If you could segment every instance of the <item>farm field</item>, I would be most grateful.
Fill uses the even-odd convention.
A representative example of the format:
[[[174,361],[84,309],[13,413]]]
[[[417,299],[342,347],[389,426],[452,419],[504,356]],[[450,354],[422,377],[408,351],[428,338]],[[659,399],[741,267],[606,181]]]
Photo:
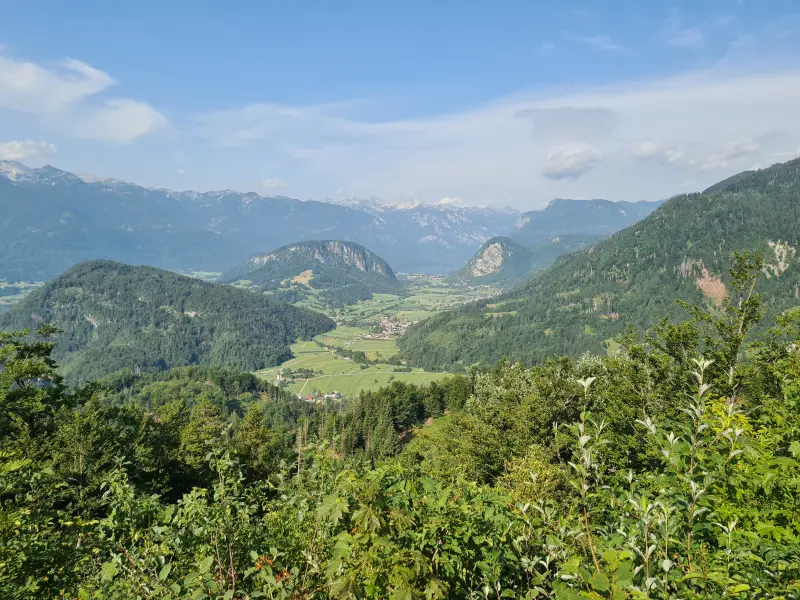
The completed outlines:
[[[4,280],[0,280],[0,313],[7,311],[15,304],[22,300],[31,292],[37,288],[42,286],[45,282],[18,282],[10,283]]]
[[[338,309],[326,310],[315,304],[313,298],[304,305],[322,311],[338,321],[348,324],[358,324],[376,322],[382,317],[389,317],[416,322],[439,312],[470,301],[490,297],[498,293],[498,289],[491,286],[461,287],[454,286],[439,276],[400,275],[399,278],[406,283],[406,290],[402,295],[386,294],[374,294],[372,299],[363,301]]]
[[[338,392],[344,396],[353,397],[363,390],[377,389],[395,380],[418,384],[424,384],[447,377],[447,373],[432,373],[417,369],[407,372],[395,372],[398,366],[382,363],[361,365],[347,358],[336,356],[333,350],[321,347],[314,341],[303,341],[291,346],[294,358],[277,367],[258,372],[255,374],[274,383],[280,373],[288,370],[308,369],[314,372],[311,376],[291,380],[285,388],[302,396]],[[329,334],[320,335],[316,340],[333,346],[346,347],[348,338],[356,344],[370,357],[375,357],[379,351],[383,354],[395,354],[397,350],[393,340],[358,340],[357,328],[348,328],[348,333],[344,334],[337,329],[331,334],[339,334],[334,337]]]
[[[414,276],[407,280],[408,287],[405,295],[375,294],[371,300],[359,302],[346,307],[325,311],[315,304],[313,297],[301,304],[325,312],[337,322],[337,329],[316,337],[313,341],[300,342],[290,346],[295,357],[277,367],[258,372],[258,375],[275,383],[280,373],[292,373],[284,381],[286,389],[304,396],[337,392],[345,396],[353,396],[364,390],[372,390],[396,381],[424,384],[444,378],[448,373],[431,373],[418,368],[408,372],[397,371],[402,365],[383,363],[398,353],[394,336],[387,339],[368,339],[384,317],[398,321],[415,322],[430,317],[438,312],[469,301],[490,296],[496,293],[495,289],[488,286],[477,288],[460,288],[449,285],[443,278]],[[362,365],[348,358],[335,355],[334,348],[364,352],[368,361],[378,361],[374,364]]]

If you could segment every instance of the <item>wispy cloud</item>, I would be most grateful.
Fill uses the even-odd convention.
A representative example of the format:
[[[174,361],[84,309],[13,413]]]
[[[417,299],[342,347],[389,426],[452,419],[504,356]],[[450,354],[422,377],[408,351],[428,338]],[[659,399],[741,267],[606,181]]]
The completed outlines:
[[[54,144],[45,141],[25,140],[15,140],[2,143],[0,143],[0,159],[7,160],[21,161],[25,160],[52,157],[57,154],[57,150]]]
[[[145,103],[129,98],[107,98],[99,95],[116,82],[110,75],[81,61],[69,59],[47,66],[1,54],[0,59],[0,108],[30,116],[71,137],[127,142],[146,134],[166,124],[166,120],[156,109]]]
[[[575,180],[594,168],[602,159],[602,154],[598,149],[588,145],[563,148],[549,154],[541,174],[548,179],[557,180]]]
[[[668,44],[676,48],[700,48],[706,43],[706,35],[701,24],[687,24],[687,18],[681,10],[673,7],[672,11],[664,21],[662,33]],[[718,17],[714,19],[712,25],[716,28],[723,28],[732,22],[731,19]]]
[[[670,165],[678,163],[684,157],[684,153],[676,148],[666,144],[650,141],[646,141],[639,144],[634,150],[633,154],[638,158],[645,161],[649,161],[654,160],[666,165]]]
[[[743,157],[752,156],[758,154],[760,149],[760,144],[755,140],[749,137],[747,137],[725,144],[721,150],[713,153],[704,159],[697,162],[702,170],[715,170],[726,169],[733,162]]]
[[[267,179],[262,182],[262,188],[269,190],[274,190],[289,187],[288,183],[280,179],[274,178],[270,178],[272,179]]]
[[[589,46],[595,49],[608,52],[621,52],[626,49],[609,36],[605,34],[589,35],[590,36],[566,33],[565,38],[572,41]]]

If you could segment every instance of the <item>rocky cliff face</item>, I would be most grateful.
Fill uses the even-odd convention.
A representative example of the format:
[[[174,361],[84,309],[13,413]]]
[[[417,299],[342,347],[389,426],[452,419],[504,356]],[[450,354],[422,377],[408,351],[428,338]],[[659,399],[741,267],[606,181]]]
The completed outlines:
[[[481,284],[488,283],[503,284],[518,279],[530,272],[533,267],[531,250],[520,245],[510,238],[504,237],[496,237],[487,241],[461,270],[453,276],[457,282],[469,284],[477,283]]]
[[[502,268],[505,258],[502,245],[498,242],[494,242],[484,247],[473,259],[468,266],[473,277],[482,277],[499,272]]]

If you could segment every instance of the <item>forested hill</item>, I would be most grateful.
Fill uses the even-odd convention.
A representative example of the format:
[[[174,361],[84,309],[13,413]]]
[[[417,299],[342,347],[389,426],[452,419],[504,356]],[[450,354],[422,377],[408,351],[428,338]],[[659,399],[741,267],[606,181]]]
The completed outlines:
[[[168,368],[193,364],[226,366],[252,370],[278,364],[291,356],[289,344],[299,338],[306,339],[335,327],[334,323],[323,315],[233,287],[208,283],[151,267],[133,266],[102,260],[79,264],[29,296],[0,319],[0,329],[19,330],[45,322],[64,330],[58,337],[54,354],[68,379],[75,382],[86,381],[123,368]]]
[[[373,293],[397,291],[401,286],[389,264],[383,259],[363,246],[349,241],[326,240],[301,242],[285,246],[268,253],[254,255],[245,263],[223,274],[219,281],[230,283],[240,281],[261,291],[290,291],[286,296],[298,301],[312,290],[328,305],[339,306],[371,298]]]
[[[530,273],[532,259],[530,250],[507,237],[495,237],[484,243],[478,251],[463,268],[454,275],[455,280],[467,283],[497,283],[517,279]]]
[[[677,298],[713,305],[721,301],[728,286],[727,267],[731,264],[733,251],[743,249],[759,250],[768,263],[758,287],[767,297],[768,309],[774,313],[800,301],[800,279],[796,251],[800,234],[800,159],[761,170],[743,173],[708,189],[705,193],[676,196],[640,222],[582,252],[565,256],[492,304],[480,303],[438,315],[411,328],[399,342],[402,353],[416,365],[428,367],[467,366],[476,362],[491,363],[505,356],[532,364],[554,355],[604,351],[604,341],[623,331],[629,323],[643,329],[664,316],[675,316],[683,311],[676,303]]]
[[[455,282],[465,284],[494,284],[510,288],[536,271],[550,265],[561,255],[582,249],[602,239],[600,236],[582,235],[564,235],[545,240],[532,247],[526,247],[507,237],[495,237],[486,242],[463,268],[451,277]]]

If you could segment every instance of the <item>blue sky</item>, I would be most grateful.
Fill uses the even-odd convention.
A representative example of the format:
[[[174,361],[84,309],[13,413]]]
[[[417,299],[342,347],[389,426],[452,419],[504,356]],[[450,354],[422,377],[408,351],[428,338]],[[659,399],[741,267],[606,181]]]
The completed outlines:
[[[27,2],[3,2],[0,24],[0,156],[38,165],[48,162],[72,171],[126,179],[148,185],[197,190],[229,188],[304,198],[379,196],[388,201],[416,198],[422,201],[535,208],[555,197],[604,197],[614,199],[655,199],[702,187],[740,170],[770,164],[800,154],[800,7],[793,1],[611,2],[291,2]]]

